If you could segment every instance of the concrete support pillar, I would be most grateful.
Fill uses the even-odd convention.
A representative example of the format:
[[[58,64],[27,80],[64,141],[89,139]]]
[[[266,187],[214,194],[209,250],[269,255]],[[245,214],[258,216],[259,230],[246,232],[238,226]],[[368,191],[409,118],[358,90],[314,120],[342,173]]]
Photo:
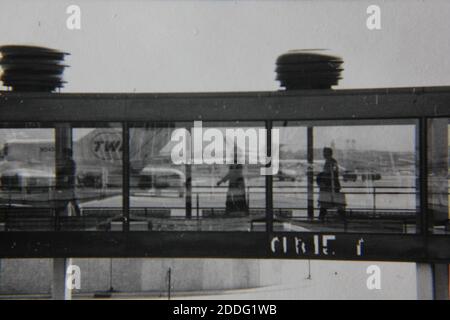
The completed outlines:
[[[416,263],[417,293],[417,300],[449,300],[449,273],[450,269],[448,264],[438,264],[420,263]]]
[[[434,298],[437,300],[449,300],[449,277],[450,265],[446,264],[435,264],[434,267],[434,280],[435,284],[434,289]]]
[[[51,290],[53,300],[71,300],[71,289],[67,285],[67,269],[71,264],[71,258],[53,258],[52,282]]]
[[[434,298],[433,277],[433,269],[432,264],[426,263],[416,263],[416,273],[417,295],[417,300],[431,300]]]

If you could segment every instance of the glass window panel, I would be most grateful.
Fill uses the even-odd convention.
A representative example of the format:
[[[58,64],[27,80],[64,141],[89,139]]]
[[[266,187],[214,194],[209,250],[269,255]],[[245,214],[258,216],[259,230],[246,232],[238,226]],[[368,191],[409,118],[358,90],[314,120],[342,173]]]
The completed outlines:
[[[266,155],[266,143],[267,133],[264,122],[228,122],[202,122],[203,136],[203,142],[202,146],[203,156],[202,163],[192,165],[193,194],[193,201],[195,205],[195,212],[200,218],[202,230],[227,231],[266,231],[266,220],[265,177],[262,173],[262,169],[265,165],[265,160],[262,154]]]
[[[341,123],[321,122],[308,123],[284,122],[276,122],[274,127],[280,130],[280,167],[281,179],[274,177],[274,213],[277,218],[285,222],[285,226],[293,231],[324,231],[415,233],[418,208],[417,176],[418,152],[416,152],[416,127],[414,123],[397,122],[380,124],[376,122],[346,121]]]
[[[0,133],[0,231],[48,231],[54,229],[55,169],[55,147],[54,130],[49,128],[1,128]]]
[[[273,175],[274,220],[274,229],[279,231],[283,230],[290,231],[307,231],[304,227],[296,223],[282,223],[282,221],[293,221],[300,218],[307,218],[308,214],[308,199],[314,199],[314,194],[308,195],[308,173],[307,138],[307,127],[301,126],[291,126],[287,121],[282,124],[276,123],[273,128],[279,130],[279,156],[280,160],[278,173]]]
[[[265,231],[265,200],[264,177],[259,174],[259,164],[247,164],[249,152],[253,152],[248,144],[244,146],[247,162],[239,165],[234,164],[234,156],[225,150],[234,151],[234,141],[226,138],[226,130],[240,129],[245,134],[258,134],[258,128],[264,129],[264,124],[229,122],[199,123],[151,123],[130,129],[130,216],[136,223],[136,230],[169,231],[243,231],[258,230]],[[214,151],[213,145],[217,147]]]
[[[78,127],[69,129],[68,137],[61,139],[61,144],[67,144],[66,148],[61,146],[62,153],[61,157],[57,162],[64,168],[60,169],[63,179],[61,188],[64,195],[61,200],[64,210],[58,215],[58,228],[63,231],[121,231],[123,221],[122,198],[122,130],[120,124],[111,123],[100,127]],[[65,128],[56,127],[56,132],[60,131],[63,135]]]
[[[148,123],[138,127],[130,128],[130,231],[175,231],[189,229],[186,208],[188,192],[186,184],[187,178],[187,164],[172,162],[172,149],[177,145],[176,140],[172,141],[172,134],[177,130],[188,130],[192,126],[188,123]]]
[[[450,210],[449,211],[450,163],[450,123],[448,118],[437,118],[429,120],[428,125],[428,184],[429,188],[428,195],[428,200],[430,227],[431,231],[436,234],[450,234],[449,224]]]

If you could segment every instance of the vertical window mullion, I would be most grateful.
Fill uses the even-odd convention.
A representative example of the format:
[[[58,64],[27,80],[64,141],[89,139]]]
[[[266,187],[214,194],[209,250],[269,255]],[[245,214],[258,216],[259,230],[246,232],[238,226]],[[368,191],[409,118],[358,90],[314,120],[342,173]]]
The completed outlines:
[[[273,233],[273,175],[269,174],[265,176],[265,185],[266,207],[266,233]],[[266,148],[267,156],[270,158],[272,154],[271,145],[272,147],[272,137],[271,133],[272,127],[272,121],[268,120],[270,121],[266,121],[266,128],[267,132],[266,139]],[[270,161],[268,165],[269,167],[273,164]]]
[[[130,168],[129,162],[129,128],[128,123],[124,122],[122,125],[122,179],[123,177],[122,186],[122,195],[123,227],[123,231],[129,231],[130,212],[129,211],[130,204],[129,200],[130,190],[129,191],[130,183],[130,176],[129,172]]]

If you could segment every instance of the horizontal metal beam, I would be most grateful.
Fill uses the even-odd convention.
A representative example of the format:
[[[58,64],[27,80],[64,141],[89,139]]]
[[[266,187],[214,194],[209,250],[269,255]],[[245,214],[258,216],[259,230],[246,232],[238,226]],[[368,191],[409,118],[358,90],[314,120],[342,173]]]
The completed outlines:
[[[218,120],[222,121],[269,120],[317,120],[350,119],[383,119],[429,117],[450,117],[450,88],[421,88],[354,90],[318,90],[283,92],[219,93],[197,94],[67,94],[33,94],[4,92],[0,94],[0,119],[4,122],[17,122],[28,121],[33,122],[88,121],[101,122],[148,121],[191,121],[198,120],[209,121]]]
[[[427,249],[424,246],[423,237],[418,235],[332,233],[292,232],[275,233],[255,232],[145,232],[137,231],[128,233],[118,232],[0,232],[0,258],[85,257],[126,257],[235,258],[348,260],[373,261],[412,261],[450,263],[450,236],[429,236]]]

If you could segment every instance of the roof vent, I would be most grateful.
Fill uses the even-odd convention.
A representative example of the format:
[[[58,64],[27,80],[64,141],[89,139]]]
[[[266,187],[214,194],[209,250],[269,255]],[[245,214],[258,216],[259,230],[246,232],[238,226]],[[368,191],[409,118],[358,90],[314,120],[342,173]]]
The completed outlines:
[[[322,49],[316,49],[314,50],[292,50],[278,57],[276,64],[277,80],[280,81],[280,85],[287,90],[314,89],[331,89],[332,86],[337,85],[341,77],[341,66],[343,62],[342,58],[335,56],[316,53]]]
[[[3,73],[0,78],[5,87],[11,87],[13,91],[24,92],[51,92],[63,87],[65,81],[61,80],[64,69],[67,65],[62,64],[67,53],[43,47],[15,45],[7,45],[5,46],[0,46],[0,52],[1,56],[0,65],[3,69]]]

